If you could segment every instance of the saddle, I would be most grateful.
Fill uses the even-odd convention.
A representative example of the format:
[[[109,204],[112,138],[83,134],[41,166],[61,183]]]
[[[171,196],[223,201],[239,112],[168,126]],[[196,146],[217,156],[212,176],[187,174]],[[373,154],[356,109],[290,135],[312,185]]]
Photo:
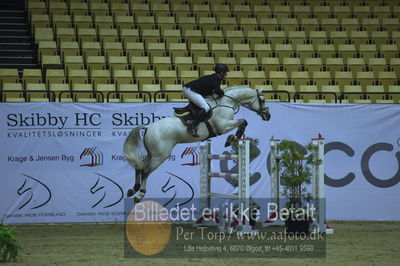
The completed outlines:
[[[190,102],[189,104],[183,107],[174,107],[174,113],[176,117],[180,118],[182,122],[186,125],[191,125],[194,120],[197,116],[199,111],[201,109],[194,104]],[[211,118],[212,114],[212,110],[210,110],[207,114],[203,122],[206,121]]]

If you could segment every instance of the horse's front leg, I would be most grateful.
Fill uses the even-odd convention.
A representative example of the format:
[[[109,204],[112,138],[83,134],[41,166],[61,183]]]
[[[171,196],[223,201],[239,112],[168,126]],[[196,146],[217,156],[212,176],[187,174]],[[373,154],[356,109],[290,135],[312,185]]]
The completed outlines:
[[[240,123],[238,127],[238,129],[234,136],[233,134],[229,135],[226,141],[225,146],[226,147],[230,146],[232,143],[233,142],[237,142],[243,135],[248,124],[246,120],[244,119],[239,119]]]
[[[248,123],[245,119],[241,119],[242,121],[238,128],[237,132],[236,132],[235,136],[237,140],[242,138],[242,137],[244,134],[246,128],[248,124]]]
[[[248,123],[245,119],[240,119],[236,120],[220,120],[218,124],[218,131],[222,133],[226,133],[234,129],[234,128],[238,128],[238,129],[235,135],[230,135],[227,139],[226,144],[225,142],[225,147],[230,146],[232,142],[236,141],[242,137],[244,133],[246,127]]]

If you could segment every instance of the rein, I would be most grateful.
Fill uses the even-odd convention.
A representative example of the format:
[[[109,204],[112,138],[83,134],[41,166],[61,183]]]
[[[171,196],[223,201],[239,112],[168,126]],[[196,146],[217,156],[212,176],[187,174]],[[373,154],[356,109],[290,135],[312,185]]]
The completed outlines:
[[[224,105],[218,103],[216,98],[215,98],[213,94],[212,97],[216,104],[216,106],[211,109],[214,109],[218,107],[225,107],[234,110],[234,115],[235,114],[239,112],[240,108],[240,106],[242,106],[247,109],[255,112],[259,115],[260,115],[264,112],[263,111],[270,109],[268,107],[262,108],[260,109],[262,110],[257,111],[251,108],[250,105],[251,107],[256,100],[260,101],[259,102],[259,106],[261,107],[265,105],[264,104],[261,99],[258,90],[256,90],[257,94],[254,98],[250,104],[244,104],[240,101],[230,96],[226,95],[222,96],[228,98],[239,104],[236,111],[235,110],[236,109],[230,106]]]
[[[234,111],[234,115],[235,114],[239,111],[240,105],[239,106],[237,109],[236,113],[235,110],[235,108],[231,107],[233,106],[223,105],[218,103],[216,97],[215,99],[214,95],[211,95],[211,96],[213,99],[216,105],[216,106],[213,107],[212,110],[216,109],[218,107],[224,107],[232,109]],[[227,97],[237,102],[238,102],[237,100],[229,96],[225,95],[222,97]],[[241,104],[240,101],[239,103]]]

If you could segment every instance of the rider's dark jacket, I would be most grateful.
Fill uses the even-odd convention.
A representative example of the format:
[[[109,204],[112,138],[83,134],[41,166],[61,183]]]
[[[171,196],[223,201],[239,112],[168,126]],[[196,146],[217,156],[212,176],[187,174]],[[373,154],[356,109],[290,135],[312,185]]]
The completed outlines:
[[[219,75],[215,74],[210,74],[212,75],[207,75],[200,78],[196,80],[190,82],[184,85],[185,87],[189,88],[193,91],[203,96],[207,96],[212,94],[213,92],[221,96],[225,93],[220,89],[221,81],[222,81]]]

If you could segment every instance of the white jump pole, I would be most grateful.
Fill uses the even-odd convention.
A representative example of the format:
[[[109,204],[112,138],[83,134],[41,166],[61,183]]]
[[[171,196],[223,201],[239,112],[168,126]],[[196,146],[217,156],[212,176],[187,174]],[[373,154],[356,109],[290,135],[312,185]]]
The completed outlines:
[[[202,213],[204,209],[211,207],[210,188],[210,182],[209,171],[211,164],[211,160],[208,159],[210,154],[211,146],[211,141],[209,140],[205,143],[201,143],[200,146],[200,201],[201,199],[200,206],[200,210]],[[218,225],[216,218],[213,213],[213,217],[200,217],[201,221],[198,220],[193,226],[213,226]]]
[[[313,232],[319,232],[329,234],[333,234],[334,230],[330,228],[326,225],[326,201],[324,191],[324,177],[325,173],[324,168],[324,139],[321,135],[317,138],[312,138],[312,144],[316,149],[317,156],[320,161],[321,159],[321,164],[314,166],[313,172],[312,183],[312,191],[314,202],[314,206],[316,211],[315,214],[315,218],[313,222]]]
[[[242,160],[239,164],[239,171],[240,175],[239,182],[240,182],[238,187],[239,191],[239,226],[241,227],[240,232],[243,233],[257,233],[257,230],[253,230],[250,224],[250,173],[250,141],[245,139],[244,143],[239,142],[239,146],[242,145],[242,147],[239,147],[239,160]]]
[[[284,225],[284,221],[280,218],[280,183],[279,170],[277,166],[279,163],[279,152],[277,146],[282,141],[272,138],[270,141],[270,160],[271,172],[270,177],[271,175],[270,186],[271,202],[277,206],[277,210],[275,214],[268,218],[263,224],[263,226],[280,226]]]
[[[256,233],[257,231],[252,229],[247,218],[249,216],[250,180],[249,182],[250,174],[249,166],[250,164],[250,140],[239,141],[238,150],[238,155],[221,155],[211,154],[211,142],[209,139],[206,144],[202,143],[200,146],[200,182],[201,212],[206,208],[211,208],[211,198],[238,199],[239,204],[238,221],[238,228],[237,232],[246,234],[251,233]],[[217,177],[221,178],[230,177],[238,179],[238,195],[226,194],[211,192],[210,178]],[[227,173],[219,173],[211,172],[211,160],[237,160],[239,169],[237,174]],[[212,226],[219,225],[220,229],[223,229],[229,232],[233,232],[233,228],[229,226],[225,227],[226,223],[233,222],[229,219],[225,219],[224,215],[221,211],[219,219],[221,223],[217,224],[215,216],[206,218],[202,216],[202,222],[197,221],[193,226]]]
[[[312,138],[312,145],[316,148],[317,158],[323,162],[319,165],[313,167],[312,188],[313,201],[315,210],[314,215],[314,220],[312,226],[312,231],[321,233],[332,234],[333,230],[327,226],[325,221],[326,219],[325,214],[326,209],[325,205],[324,184],[324,139],[321,135],[317,138]],[[284,221],[279,217],[280,183],[280,179],[277,164],[279,164],[280,156],[279,151],[277,147],[281,140],[271,139],[270,144],[271,185],[271,202],[277,204],[278,208],[277,215],[269,218],[263,224],[263,226],[277,226],[284,225]]]

